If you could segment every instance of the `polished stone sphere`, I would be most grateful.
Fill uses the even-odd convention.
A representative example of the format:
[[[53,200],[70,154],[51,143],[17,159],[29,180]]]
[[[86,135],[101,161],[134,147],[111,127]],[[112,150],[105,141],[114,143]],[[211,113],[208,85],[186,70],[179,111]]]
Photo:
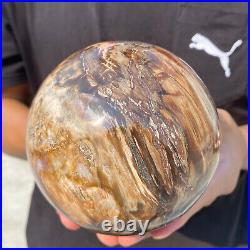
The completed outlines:
[[[29,117],[27,132],[27,155],[35,176],[36,181],[42,192],[51,204],[81,226],[102,232],[101,223],[105,220],[111,220],[115,217],[124,221],[134,220],[149,221],[148,231],[155,229],[177,218],[187,211],[199,198],[206,189],[215,171],[219,157],[219,139],[218,118],[214,104],[205,86],[193,70],[178,57],[160,47],[139,42],[103,42],[88,47],[73,54],[65,60],[45,79],[33,101]],[[118,234],[126,235],[132,232],[125,231]],[[111,230],[110,234],[117,233]]]

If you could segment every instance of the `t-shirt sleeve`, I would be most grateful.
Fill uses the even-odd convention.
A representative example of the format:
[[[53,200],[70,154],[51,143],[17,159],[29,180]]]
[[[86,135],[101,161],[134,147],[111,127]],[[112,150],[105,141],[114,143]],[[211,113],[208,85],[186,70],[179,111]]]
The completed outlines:
[[[27,82],[27,78],[23,61],[22,56],[18,48],[17,42],[12,28],[10,23],[8,20],[6,11],[3,8],[2,23],[2,77],[2,86],[5,87],[9,87],[18,85]]]

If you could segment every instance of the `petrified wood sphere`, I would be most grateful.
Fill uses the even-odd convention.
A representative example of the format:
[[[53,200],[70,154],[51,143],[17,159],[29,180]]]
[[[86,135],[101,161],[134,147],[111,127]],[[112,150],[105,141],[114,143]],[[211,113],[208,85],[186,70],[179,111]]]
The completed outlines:
[[[200,79],[190,67],[177,57],[160,47],[138,42],[103,42],[86,48],[73,54],[60,64],[44,81],[33,102],[30,113],[27,134],[27,154],[40,188],[49,201],[73,220],[81,225],[98,231],[103,220],[112,219],[116,216],[126,222],[131,219],[150,220],[148,231],[159,227],[183,214],[199,198],[206,188],[215,170],[219,156],[219,138],[217,114],[210,96]],[[126,231],[121,234],[130,234]]]

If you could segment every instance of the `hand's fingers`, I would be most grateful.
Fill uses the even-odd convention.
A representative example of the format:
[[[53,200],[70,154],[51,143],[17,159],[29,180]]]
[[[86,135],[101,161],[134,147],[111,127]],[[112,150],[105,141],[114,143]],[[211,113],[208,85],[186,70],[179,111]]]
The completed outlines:
[[[120,236],[118,237],[118,241],[121,246],[126,247],[136,244],[144,239],[148,238],[149,236],[149,234],[147,234],[143,236],[138,235],[126,236]]]
[[[117,236],[113,236],[101,234],[97,233],[99,234],[96,234],[96,235],[100,242],[101,242],[105,245],[108,246],[114,246],[118,245],[118,238]]]
[[[153,238],[158,240],[161,239],[165,238],[169,236],[180,228],[184,225],[184,220],[182,218],[178,218],[180,219],[177,219],[163,227],[159,229],[155,230],[150,233]]]
[[[58,211],[56,211],[59,217],[61,222],[68,230],[72,230],[75,231],[79,229],[81,227],[70,220],[60,212]]]

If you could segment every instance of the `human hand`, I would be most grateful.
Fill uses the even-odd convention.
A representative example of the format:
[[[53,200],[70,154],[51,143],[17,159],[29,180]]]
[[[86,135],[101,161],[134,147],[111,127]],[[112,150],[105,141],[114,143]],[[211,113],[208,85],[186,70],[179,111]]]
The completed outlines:
[[[241,168],[247,157],[247,151],[246,142],[244,139],[240,129],[235,122],[229,113],[224,110],[219,109],[218,111],[220,123],[221,138],[220,157],[219,163],[215,173],[206,191],[200,199],[195,203],[193,207],[182,216],[174,221],[161,228],[146,234],[145,236],[140,236],[136,235],[130,236],[112,236],[100,234],[97,234],[97,238],[104,244],[108,246],[122,245],[123,246],[131,246],[146,238],[151,237],[155,239],[162,239],[167,237],[180,228],[196,213],[203,208],[208,206],[214,202],[219,196],[225,195],[231,193],[236,187]],[[59,214],[60,220],[65,227],[71,230],[76,230],[80,227],[72,222],[60,213]]]
[[[65,228],[69,230],[74,231],[78,230],[80,227],[80,226],[73,222],[69,219],[61,212],[58,210],[55,212],[58,214],[60,221]]]

